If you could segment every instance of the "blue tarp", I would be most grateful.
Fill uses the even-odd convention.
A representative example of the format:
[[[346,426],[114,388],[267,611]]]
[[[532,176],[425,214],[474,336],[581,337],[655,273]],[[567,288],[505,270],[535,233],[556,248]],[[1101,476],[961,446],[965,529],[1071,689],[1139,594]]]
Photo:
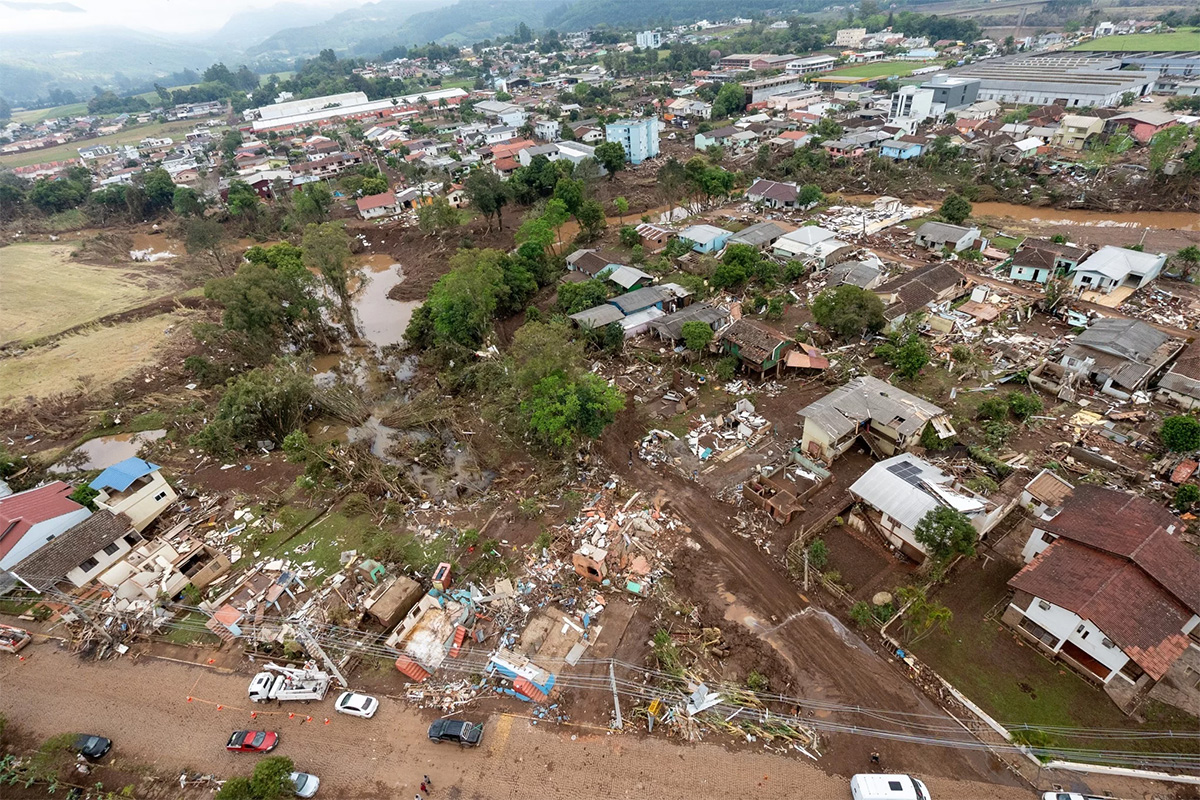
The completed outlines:
[[[131,457],[102,471],[89,485],[92,489],[101,490],[107,490],[124,491],[138,479],[159,469],[159,466],[150,463],[136,457]]]

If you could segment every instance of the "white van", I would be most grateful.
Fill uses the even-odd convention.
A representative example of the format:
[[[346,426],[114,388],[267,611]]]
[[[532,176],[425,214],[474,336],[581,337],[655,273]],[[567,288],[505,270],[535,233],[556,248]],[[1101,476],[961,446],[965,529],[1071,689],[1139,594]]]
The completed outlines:
[[[854,800],[932,800],[927,787],[919,780],[907,775],[869,774],[860,774],[851,777],[851,792]]]

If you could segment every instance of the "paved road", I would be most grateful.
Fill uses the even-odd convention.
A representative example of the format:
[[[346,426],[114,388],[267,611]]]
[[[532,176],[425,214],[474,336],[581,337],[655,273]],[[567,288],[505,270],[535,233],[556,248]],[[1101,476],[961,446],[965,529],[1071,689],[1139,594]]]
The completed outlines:
[[[24,663],[9,657],[0,662],[3,711],[16,728],[43,736],[82,728],[114,739],[114,758],[130,766],[144,763],[169,776],[182,767],[228,776],[249,773],[257,757],[222,750],[229,731],[241,727],[267,727],[281,731],[279,753],[293,758],[299,768],[321,776],[323,798],[412,798],[423,774],[430,774],[436,790],[430,797],[478,800],[585,799],[652,797],[656,800],[739,797],[822,800],[849,800],[847,779],[828,775],[808,759],[730,751],[712,744],[681,745],[659,738],[567,726],[548,730],[515,716],[496,716],[487,720],[483,747],[467,751],[425,740],[426,719],[407,705],[384,699],[376,719],[362,720],[333,715],[331,698],[317,705],[295,704],[296,719],[288,720],[286,712],[252,708],[245,695],[246,677],[152,659],[82,663],[50,641],[26,648]],[[935,777],[926,777],[934,797],[979,800],[1028,800],[1034,795],[1027,789]],[[314,716],[312,723],[299,723],[306,713]],[[248,718],[252,709],[260,712],[257,720]]]

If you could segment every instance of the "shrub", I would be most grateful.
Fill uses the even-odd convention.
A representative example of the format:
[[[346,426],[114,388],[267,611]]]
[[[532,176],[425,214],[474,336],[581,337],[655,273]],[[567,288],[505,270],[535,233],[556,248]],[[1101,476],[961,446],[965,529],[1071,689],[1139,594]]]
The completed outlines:
[[[1021,392],[1013,392],[1008,395],[1008,408],[1017,419],[1023,422],[1043,409],[1042,401],[1035,395]]]
[[[1003,397],[993,396],[984,400],[979,406],[976,411],[976,419],[1001,420],[1007,418],[1010,408],[1009,404]]]
[[[99,491],[86,484],[80,484],[68,497],[72,500],[89,509],[94,511],[96,507],[93,500],[98,496]]]
[[[1159,437],[1169,450],[1176,452],[1189,452],[1200,448],[1200,421],[1189,415],[1178,415],[1165,418],[1159,431]]]
[[[346,497],[342,507],[342,513],[348,517],[355,517],[360,516],[369,512],[371,507],[370,499],[363,492],[353,492]]]
[[[853,622],[860,628],[867,628],[872,627],[874,618],[872,610],[869,604],[863,601],[858,601],[849,609],[849,614]]]
[[[983,423],[983,429],[985,440],[990,447],[999,448],[1005,446],[1015,427],[1006,421],[998,420],[990,420]]]
[[[739,364],[738,359],[734,356],[728,356],[719,360],[714,367],[714,372],[717,378],[722,381],[728,381],[732,379],[736,373]]]
[[[807,552],[810,564],[815,568],[819,570],[825,566],[828,560],[828,549],[826,544],[823,539],[817,538],[807,547]]]
[[[746,679],[747,686],[753,691],[757,693],[766,692],[769,686],[769,680],[763,675],[756,670],[750,672]]]

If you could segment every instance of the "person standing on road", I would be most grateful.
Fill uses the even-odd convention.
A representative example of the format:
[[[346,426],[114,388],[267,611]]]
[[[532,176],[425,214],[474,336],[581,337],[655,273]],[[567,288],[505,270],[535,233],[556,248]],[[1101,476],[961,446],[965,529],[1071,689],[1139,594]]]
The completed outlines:
[[[873,766],[880,766],[880,754],[876,751],[872,751],[870,755],[870,761]]]
[[[420,785],[420,792],[428,794],[429,790],[426,782],[422,782]]]
[[[432,781],[428,775],[424,775],[423,778],[422,787],[428,787],[423,790],[427,793],[432,790]]]

